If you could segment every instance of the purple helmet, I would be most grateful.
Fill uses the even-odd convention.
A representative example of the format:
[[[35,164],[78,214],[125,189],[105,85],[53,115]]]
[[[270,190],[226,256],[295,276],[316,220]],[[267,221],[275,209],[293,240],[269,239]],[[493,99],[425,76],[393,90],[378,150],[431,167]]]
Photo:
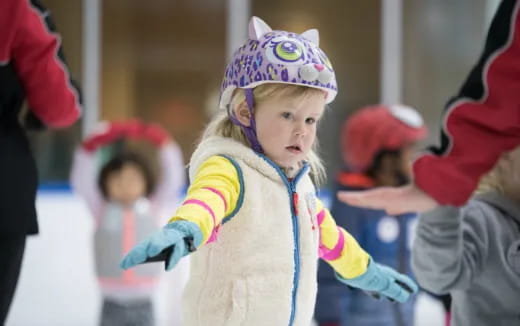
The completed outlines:
[[[299,34],[283,31],[272,30],[264,21],[257,17],[252,17],[249,24],[249,40],[235,52],[231,61],[226,67],[224,79],[221,86],[220,100],[219,107],[224,109],[230,102],[234,88],[253,88],[259,85],[269,83],[282,83],[306,86],[321,89],[326,92],[326,103],[332,102],[337,92],[337,86],[334,71],[330,62],[325,54],[319,47],[319,35],[317,29],[311,29]]]

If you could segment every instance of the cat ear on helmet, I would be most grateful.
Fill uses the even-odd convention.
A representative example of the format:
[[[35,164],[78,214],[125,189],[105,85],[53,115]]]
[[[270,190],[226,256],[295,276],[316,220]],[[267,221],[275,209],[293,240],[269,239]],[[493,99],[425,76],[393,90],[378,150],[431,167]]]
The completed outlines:
[[[319,33],[317,29],[309,29],[301,34],[301,36],[302,36],[313,43],[317,46],[319,46]]]
[[[249,24],[249,39],[254,40],[258,40],[265,34],[272,31],[271,27],[264,22],[263,20],[255,16],[253,16],[250,21]]]

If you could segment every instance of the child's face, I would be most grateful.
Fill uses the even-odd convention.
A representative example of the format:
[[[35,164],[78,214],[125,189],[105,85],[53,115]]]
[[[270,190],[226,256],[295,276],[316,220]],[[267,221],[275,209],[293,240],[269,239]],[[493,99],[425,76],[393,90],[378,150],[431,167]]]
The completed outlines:
[[[123,166],[121,170],[112,172],[107,179],[107,190],[109,199],[124,205],[130,205],[132,204],[146,193],[146,181],[140,169],[134,164],[128,163]]]
[[[323,94],[317,93],[313,93],[299,98],[287,98],[275,97],[262,102],[257,105],[255,109],[256,130],[258,140],[268,157],[280,166],[284,168],[294,168],[298,167],[298,163],[305,159],[311,149],[316,137],[316,131],[317,123],[323,113],[325,105],[325,98]]]

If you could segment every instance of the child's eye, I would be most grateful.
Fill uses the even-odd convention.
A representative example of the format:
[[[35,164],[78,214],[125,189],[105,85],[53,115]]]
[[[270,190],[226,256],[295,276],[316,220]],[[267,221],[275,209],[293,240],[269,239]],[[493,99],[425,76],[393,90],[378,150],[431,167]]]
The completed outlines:
[[[316,123],[316,119],[314,118],[307,118],[306,121],[307,124],[312,124]]]
[[[288,112],[283,112],[282,115],[282,117],[286,119],[290,119],[292,117],[292,113]]]

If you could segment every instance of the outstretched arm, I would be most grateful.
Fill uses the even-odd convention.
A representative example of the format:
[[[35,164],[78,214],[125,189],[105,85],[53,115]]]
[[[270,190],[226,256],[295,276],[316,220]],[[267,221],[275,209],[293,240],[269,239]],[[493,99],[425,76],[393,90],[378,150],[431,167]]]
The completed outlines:
[[[156,256],[170,247],[172,251],[166,257],[166,270],[172,269],[180,259],[191,251],[186,244],[187,239],[191,239],[195,248],[212,241],[217,237],[219,228],[224,218],[235,210],[241,192],[240,181],[237,169],[228,159],[220,156],[213,156],[204,162],[197,172],[191,185],[188,190],[187,195],[182,205],[176,212],[174,216],[165,227],[134,247],[125,257],[121,263],[121,267],[126,269],[144,262],[148,259]]]
[[[324,261],[320,261],[318,271],[318,290],[314,317],[319,325],[334,321],[338,323],[344,314],[350,310],[352,306],[352,302],[355,291],[350,291],[345,289],[344,285],[338,282],[334,271],[329,264]],[[333,200],[330,212],[334,215],[335,222],[346,230],[356,239],[362,248],[365,241],[364,237],[363,226],[366,217],[364,213],[366,210],[341,203],[337,200]]]
[[[354,238],[347,232],[343,229],[337,226],[327,210],[322,208],[321,202],[318,206],[318,222],[320,226],[321,241],[320,248],[320,257],[326,261],[332,266],[336,273],[337,279],[344,284],[364,290],[369,292],[376,296],[384,296],[394,301],[405,302],[409,298],[411,294],[417,292],[418,288],[414,281],[407,276],[399,273],[389,267],[377,263],[362,249]],[[323,217],[319,216],[321,213]]]
[[[187,195],[181,207],[179,208],[170,222],[185,220],[193,222],[198,225],[203,234],[203,243],[212,242],[215,238],[223,219],[235,210],[241,190],[238,173],[234,165],[226,158],[219,156],[213,156],[204,162],[198,170],[194,179],[188,190]]]
[[[417,159],[413,167],[416,185],[442,205],[462,206],[468,199],[479,182],[480,177],[492,168],[501,154],[510,150],[520,144],[520,111],[518,107],[520,100],[520,44],[520,2],[513,0],[503,0],[498,8],[490,27],[482,55],[455,97],[449,101],[445,109],[441,134],[441,145],[435,148],[431,148],[431,152]]]
[[[351,278],[359,276],[365,272],[369,261],[369,255],[361,248],[356,240],[347,232],[342,228],[337,226],[329,211],[323,207],[322,201],[317,200],[317,218],[320,231],[320,239],[319,256],[329,264],[339,274],[345,278]]]
[[[384,210],[390,215],[398,215],[409,212],[416,212],[420,213],[428,211],[434,208],[438,205],[436,201],[420,189],[415,184],[411,184],[400,187],[384,187],[363,191],[339,191],[337,194],[338,199],[351,205]]]

